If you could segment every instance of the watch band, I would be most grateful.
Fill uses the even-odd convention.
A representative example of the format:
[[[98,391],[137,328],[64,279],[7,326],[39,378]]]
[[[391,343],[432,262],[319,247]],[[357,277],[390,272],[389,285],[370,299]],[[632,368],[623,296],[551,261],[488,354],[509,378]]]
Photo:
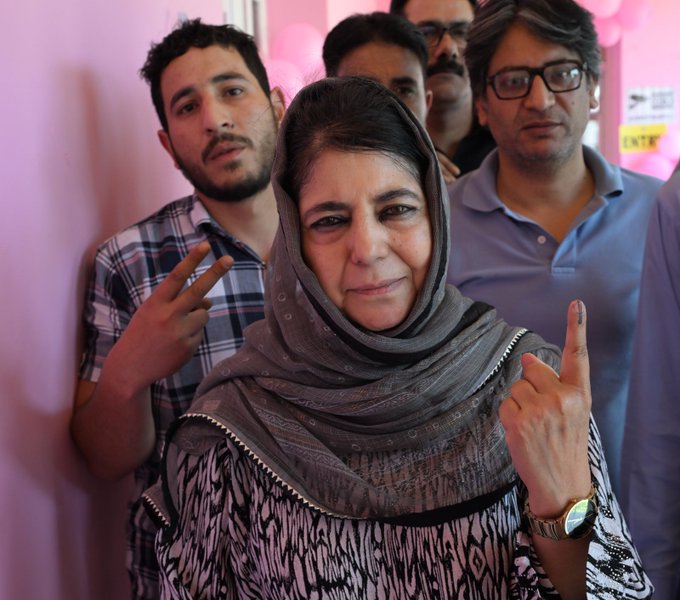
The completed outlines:
[[[579,539],[589,534],[593,529],[598,512],[595,486],[591,484],[590,494],[584,498],[572,500],[561,515],[553,519],[541,519],[531,512],[528,500],[525,505],[524,513],[528,520],[532,533],[554,540]]]

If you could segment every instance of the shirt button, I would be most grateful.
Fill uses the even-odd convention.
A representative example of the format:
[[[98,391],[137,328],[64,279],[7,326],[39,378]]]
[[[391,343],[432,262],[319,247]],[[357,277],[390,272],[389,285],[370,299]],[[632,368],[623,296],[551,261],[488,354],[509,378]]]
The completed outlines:
[[[546,236],[542,235],[537,236],[537,240],[538,244],[543,245],[545,244],[547,240]]]

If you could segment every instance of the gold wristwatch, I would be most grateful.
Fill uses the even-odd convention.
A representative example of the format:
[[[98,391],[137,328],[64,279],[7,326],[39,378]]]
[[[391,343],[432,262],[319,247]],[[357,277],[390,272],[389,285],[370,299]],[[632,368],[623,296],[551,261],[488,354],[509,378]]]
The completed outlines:
[[[525,505],[524,513],[528,520],[532,533],[554,540],[578,539],[586,536],[592,531],[598,514],[598,508],[595,485],[591,485],[590,494],[584,498],[572,500],[561,515],[553,519],[542,519],[536,516],[531,512],[528,500]]]

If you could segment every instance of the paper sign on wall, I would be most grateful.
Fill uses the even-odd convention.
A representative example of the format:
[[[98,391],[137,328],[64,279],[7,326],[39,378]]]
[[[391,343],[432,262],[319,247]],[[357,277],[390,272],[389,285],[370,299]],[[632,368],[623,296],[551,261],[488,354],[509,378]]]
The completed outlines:
[[[676,121],[676,96],[674,87],[637,87],[629,89],[626,93],[623,122],[630,125],[637,124],[651,124],[672,123]]]
[[[638,152],[651,152],[656,150],[659,138],[667,131],[667,124],[655,124],[653,125],[621,125],[619,128],[619,150],[622,154]]]

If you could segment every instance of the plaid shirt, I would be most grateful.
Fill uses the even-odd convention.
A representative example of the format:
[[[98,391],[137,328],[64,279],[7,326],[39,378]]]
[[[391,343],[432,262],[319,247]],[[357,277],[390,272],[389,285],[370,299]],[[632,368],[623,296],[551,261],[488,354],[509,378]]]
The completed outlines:
[[[194,281],[219,257],[229,253],[234,259],[233,267],[206,296],[211,300],[210,319],[199,347],[189,362],[172,375],[154,383],[150,389],[157,439],[155,449],[151,457],[135,471],[135,495],[129,505],[128,540],[127,558],[134,598],[149,599],[158,597],[158,577],[154,546],[155,528],[144,511],[139,497],[157,478],[165,433],[171,423],[188,408],[198,384],[216,363],[234,353],[243,342],[243,330],[249,324],[263,317],[265,264],[252,250],[229,235],[213,220],[196,196],[190,196],[171,203],[146,219],[122,231],[99,247],[84,309],[86,344],[80,370],[80,379],[97,382],[104,360],[138,308],[178,262],[188,254],[189,249],[205,239],[211,243],[211,252],[192,276],[189,283]]]

